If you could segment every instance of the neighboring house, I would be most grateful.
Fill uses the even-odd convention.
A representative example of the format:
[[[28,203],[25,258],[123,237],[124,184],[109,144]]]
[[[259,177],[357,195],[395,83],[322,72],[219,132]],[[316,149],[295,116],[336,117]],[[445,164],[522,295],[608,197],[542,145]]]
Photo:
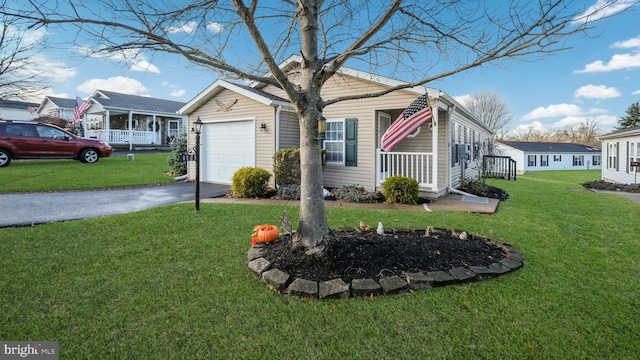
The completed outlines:
[[[5,120],[16,120],[25,121],[32,120],[38,116],[36,111],[39,105],[36,103],[27,102],[16,100],[10,100],[0,99],[0,119]]]
[[[323,181],[326,187],[339,187],[347,185],[359,185],[369,190],[380,189],[385,178],[395,175],[404,175],[417,179],[422,196],[434,198],[442,196],[457,186],[462,178],[476,177],[482,148],[486,148],[493,138],[493,133],[450,96],[436,89],[424,87],[416,87],[392,92],[380,97],[339,102],[325,108],[323,116],[327,118],[326,131],[323,147],[329,150]],[[201,181],[229,184],[234,171],[245,166],[260,167],[271,172],[273,167],[273,154],[283,148],[300,146],[300,131],[298,117],[282,90],[272,85],[259,84],[241,85],[218,79],[181,108],[180,113],[188,115],[190,125],[199,117],[204,123],[201,141]],[[433,111],[433,119],[388,153],[381,151],[380,140],[386,129],[416,98],[427,91]],[[344,68],[323,86],[323,95],[329,97],[364,92],[374,93],[403,83],[399,81],[347,68]],[[285,71],[294,70],[300,58],[294,55],[281,66]],[[195,163],[189,162],[189,178],[194,179]],[[193,147],[195,134],[189,133],[189,144]]]
[[[186,131],[186,118],[176,113],[185,103],[180,102],[102,90],[96,90],[87,101],[92,105],[83,115],[85,136],[95,138],[106,141],[114,146],[154,146],[169,146],[171,141],[181,133]]]
[[[73,99],[62,98],[58,97],[46,96],[40,104],[37,111],[37,116],[47,116],[65,119],[65,120],[72,121],[74,117],[74,113],[73,109],[75,105],[75,100]]]
[[[586,145],[574,143],[540,142],[530,142],[502,141],[495,144],[496,154],[508,156],[515,160],[517,172],[521,174],[532,171],[551,170],[568,170],[591,169],[601,169],[602,155],[601,150]]]
[[[602,142],[602,150],[604,158],[604,163],[602,167],[602,179],[607,181],[628,184],[634,184],[638,182],[637,175],[638,167],[640,160],[640,126],[637,126],[619,130],[598,137]]]

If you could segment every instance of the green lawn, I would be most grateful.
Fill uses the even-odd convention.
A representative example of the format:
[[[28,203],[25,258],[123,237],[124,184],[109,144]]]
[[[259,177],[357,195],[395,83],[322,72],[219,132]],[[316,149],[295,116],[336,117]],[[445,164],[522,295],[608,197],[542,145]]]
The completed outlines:
[[[525,268],[496,279],[401,295],[374,298],[325,301],[293,298],[268,290],[246,267],[252,226],[266,222],[277,223],[283,210],[287,210],[294,225],[297,220],[297,207],[202,203],[199,215],[194,213],[192,204],[178,204],[130,214],[30,227],[0,229],[0,340],[58,340],[62,359],[110,358],[117,359],[165,358],[348,359],[527,359],[636,359],[640,353],[640,280],[640,236],[636,219],[640,218],[640,205],[620,196],[586,192],[578,183],[601,178],[598,170],[530,173],[513,182],[492,179],[491,184],[507,190],[512,198],[501,204],[497,216],[436,212],[428,213],[331,208],[326,212],[332,227],[357,226],[359,220],[391,226],[433,226],[463,229],[509,242],[524,253]]]
[[[166,175],[169,170],[166,158],[171,154],[167,152],[150,154],[136,153],[133,161],[128,161],[127,156],[120,155],[101,158],[97,163],[89,164],[70,159],[52,160],[15,160],[8,166],[0,169],[0,193],[43,191],[76,190],[133,186],[149,184],[174,182],[173,178]]]

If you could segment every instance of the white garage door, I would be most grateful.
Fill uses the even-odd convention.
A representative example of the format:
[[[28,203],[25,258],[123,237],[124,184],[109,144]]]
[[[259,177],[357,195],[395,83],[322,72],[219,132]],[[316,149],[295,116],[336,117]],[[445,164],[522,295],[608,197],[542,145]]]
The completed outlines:
[[[255,166],[255,128],[253,119],[248,121],[239,121],[204,124],[203,131],[202,149],[203,153],[202,162],[203,181],[208,182],[223,183],[230,184],[234,172],[238,169],[245,166]]]

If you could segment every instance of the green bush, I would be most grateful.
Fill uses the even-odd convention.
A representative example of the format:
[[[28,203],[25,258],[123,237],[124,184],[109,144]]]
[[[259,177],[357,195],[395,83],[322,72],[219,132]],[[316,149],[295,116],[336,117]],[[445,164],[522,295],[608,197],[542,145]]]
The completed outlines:
[[[287,185],[283,185],[278,187],[276,195],[275,194],[276,199],[283,200],[300,200],[300,186],[295,184],[291,184]]]
[[[243,167],[234,172],[232,179],[232,190],[235,196],[243,198],[255,197],[261,195],[266,191],[271,174],[268,171],[261,168]]]
[[[483,197],[487,196],[489,188],[487,184],[482,181],[478,179],[463,179],[459,187],[459,190],[475,195]]]
[[[181,156],[187,154],[187,140],[186,133],[182,133],[171,142],[171,154],[167,159],[167,163],[170,168],[168,175],[174,177],[183,175],[187,174],[187,162],[180,160]]]
[[[419,197],[418,182],[413,178],[401,176],[392,176],[385,180],[382,185],[383,189],[382,192],[388,203],[395,203],[416,204]]]
[[[289,185],[291,184],[300,185],[301,180],[300,157],[300,148],[291,147],[282,149],[276,152],[273,156],[274,161],[273,166],[274,177],[277,185]]]
[[[381,201],[383,197],[381,193],[377,191],[368,192],[365,188],[354,185],[348,185],[341,188],[337,189],[335,195],[337,200],[348,202],[365,203],[373,203]]]

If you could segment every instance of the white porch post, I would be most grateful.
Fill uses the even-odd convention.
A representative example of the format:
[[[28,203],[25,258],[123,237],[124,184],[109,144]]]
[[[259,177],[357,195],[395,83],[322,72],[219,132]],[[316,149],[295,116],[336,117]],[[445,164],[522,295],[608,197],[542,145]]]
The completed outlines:
[[[132,129],[133,121],[133,114],[131,110],[130,110],[128,115],[128,120],[129,140],[129,150],[131,151],[133,147],[133,127]]]
[[[103,130],[105,131],[107,139],[106,141],[110,143],[112,142],[112,140],[110,134],[110,111],[108,110],[106,110],[105,114],[105,118],[103,122],[104,123],[104,127]]]
[[[432,108],[432,158],[431,165],[432,183],[437,196],[439,190],[438,177],[438,165],[439,161],[438,148],[438,138],[439,120],[438,115],[439,111],[439,103],[436,99]]]
[[[153,123],[152,127],[153,135],[153,141],[154,145],[158,145],[162,144],[159,134],[156,130],[157,128],[156,124],[157,122],[156,114],[154,114],[152,115],[153,119]]]

